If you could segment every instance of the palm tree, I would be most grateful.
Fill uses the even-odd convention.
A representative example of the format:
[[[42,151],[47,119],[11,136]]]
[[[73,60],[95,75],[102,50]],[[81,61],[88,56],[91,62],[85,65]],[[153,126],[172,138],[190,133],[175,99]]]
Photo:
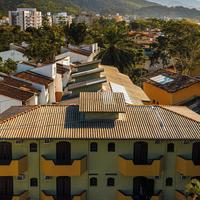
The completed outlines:
[[[134,66],[140,60],[143,55],[141,53],[134,45],[133,41],[129,38],[127,33],[125,29],[119,26],[111,26],[108,30],[103,33],[102,39],[103,43],[103,47],[100,52],[96,57],[96,59],[101,59],[101,64],[108,65],[112,65],[118,68],[120,72],[124,73]]]
[[[188,193],[193,195],[193,196],[192,200],[199,200],[200,198],[200,181],[196,179],[192,179],[186,186],[186,192],[188,192]]]

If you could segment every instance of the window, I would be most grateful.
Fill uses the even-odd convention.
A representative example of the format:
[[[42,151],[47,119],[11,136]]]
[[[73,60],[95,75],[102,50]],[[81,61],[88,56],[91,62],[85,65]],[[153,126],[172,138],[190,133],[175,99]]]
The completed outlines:
[[[166,186],[172,186],[173,184],[173,179],[171,177],[167,177],[169,178],[166,178]]]
[[[115,152],[115,143],[109,143],[108,146],[108,152]]]
[[[114,186],[115,185],[115,181],[114,178],[108,178],[107,181],[107,186]]]
[[[93,152],[97,152],[98,147],[96,142],[92,142],[90,145],[90,151]]]
[[[33,187],[37,187],[38,185],[38,183],[37,178],[31,178],[30,181],[30,186]]]
[[[97,178],[93,177],[91,178],[90,179],[90,186],[97,186]]]
[[[173,143],[169,143],[167,146],[167,152],[174,152],[174,144]]]
[[[30,152],[37,152],[37,144],[35,143],[31,143],[30,146]]]

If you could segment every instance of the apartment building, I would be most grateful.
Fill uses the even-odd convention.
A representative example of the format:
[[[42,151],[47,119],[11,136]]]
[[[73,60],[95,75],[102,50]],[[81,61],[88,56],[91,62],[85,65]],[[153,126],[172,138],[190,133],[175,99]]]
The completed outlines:
[[[163,106],[128,106],[122,93],[103,93],[80,93],[79,105],[63,106],[58,106],[14,107],[1,115],[0,128],[0,199],[16,199],[51,200],[55,199],[62,200],[127,200],[139,199],[164,200],[185,200],[187,195],[184,191],[185,185],[194,177],[200,176],[200,116],[184,107]]]
[[[9,11],[9,24],[12,25],[17,25],[21,27],[21,30],[25,30],[29,27],[33,27],[38,28],[42,26],[42,14],[41,12],[36,10],[36,8],[17,8],[17,11]]]
[[[54,24],[68,24],[70,26],[72,22],[72,16],[67,14],[66,12],[63,12],[59,13],[53,14],[52,19]]]

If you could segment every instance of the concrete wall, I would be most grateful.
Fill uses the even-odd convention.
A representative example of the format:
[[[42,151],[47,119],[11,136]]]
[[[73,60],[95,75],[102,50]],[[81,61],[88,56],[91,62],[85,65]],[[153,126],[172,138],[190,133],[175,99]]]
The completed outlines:
[[[80,177],[71,177],[72,185],[71,191],[72,195],[78,194],[87,189],[87,200],[116,200],[116,191],[121,190],[128,194],[132,194],[133,186],[133,177],[125,177],[119,173],[117,159],[119,155],[125,156],[126,158],[133,159],[133,146],[136,141],[130,140],[120,140],[116,141],[102,140],[94,140],[96,141],[88,140],[64,140],[71,143],[71,159],[79,159],[85,155],[87,155],[87,166],[88,170]],[[16,144],[16,140],[12,140],[13,160],[24,155],[28,155],[29,168],[25,175],[25,179],[20,181],[14,176],[14,193],[19,193],[25,190],[29,190],[29,195],[32,200],[39,200],[39,190],[45,190],[56,195],[56,177],[52,177],[48,180],[45,180],[43,172],[40,170],[41,154],[49,158],[47,159],[56,159],[56,144],[60,140],[53,140],[49,143],[45,144],[44,140],[38,141],[34,140],[24,141],[20,144]],[[148,157],[150,159],[156,159],[163,154],[164,158],[164,169],[161,176],[157,178],[153,177],[147,177],[155,179],[155,192],[163,189],[164,195],[164,200],[171,200],[175,199],[175,190],[185,190],[185,185],[190,179],[190,177],[186,177],[186,179],[182,180],[180,175],[176,171],[176,155],[181,155],[186,156],[191,159],[192,147],[192,141],[185,145],[182,141],[166,141],[156,144],[153,140],[148,142],[148,148],[149,152]],[[98,187],[93,187],[89,186],[89,179],[95,176],[98,180]],[[98,152],[90,152],[90,142],[98,142]],[[30,187],[30,179],[34,177],[38,179],[39,187]],[[38,146],[37,152],[30,153],[29,146],[34,141]],[[115,187],[107,187],[107,178],[112,177],[115,179]],[[174,152],[167,152],[167,143],[174,142],[175,146]],[[115,142],[115,152],[108,152],[108,142]],[[165,186],[165,181],[167,177],[173,177],[173,186]]]
[[[163,105],[177,105],[196,96],[200,96],[200,84],[198,83],[191,86],[178,91],[173,93],[169,93],[166,91],[160,88],[148,83],[144,82],[143,85],[143,87],[144,91],[147,95],[152,101],[155,100],[155,102],[158,102],[158,104]]]
[[[22,101],[21,101],[14,99],[11,98],[3,95],[0,95],[0,114],[8,109],[12,106],[22,106]]]

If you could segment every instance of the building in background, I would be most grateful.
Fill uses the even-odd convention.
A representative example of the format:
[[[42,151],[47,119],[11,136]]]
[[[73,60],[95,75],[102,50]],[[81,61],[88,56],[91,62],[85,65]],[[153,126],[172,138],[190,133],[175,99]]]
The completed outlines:
[[[42,14],[41,12],[36,10],[36,8],[17,8],[17,11],[9,11],[9,24],[12,25],[17,25],[21,27],[21,30],[25,30],[29,27],[33,27],[38,28],[42,26]]]
[[[84,23],[88,25],[92,25],[96,17],[97,16],[95,16],[92,14],[86,12],[82,12],[78,15],[76,15],[75,20],[76,23]]]
[[[0,25],[9,24],[9,17],[4,16],[0,18]]]
[[[59,13],[53,14],[53,19],[52,17],[53,21],[53,24],[66,24],[70,25],[72,22],[72,16],[68,15],[66,12],[63,12]]]

